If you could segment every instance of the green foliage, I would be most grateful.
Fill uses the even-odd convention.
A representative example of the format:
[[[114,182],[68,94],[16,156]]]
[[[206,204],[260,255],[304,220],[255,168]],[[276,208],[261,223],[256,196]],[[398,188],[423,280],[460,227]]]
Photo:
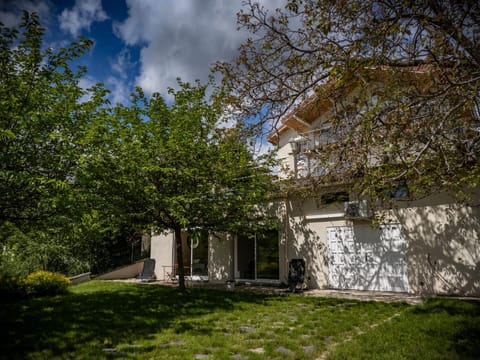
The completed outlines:
[[[23,277],[21,271],[11,264],[4,259],[5,256],[0,256],[0,298],[3,301],[10,301],[22,298],[26,295],[24,286],[23,285]]]
[[[70,206],[72,181],[76,174],[78,156],[81,151],[80,142],[84,128],[89,121],[93,108],[88,104],[80,102],[81,97],[89,93],[78,86],[78,82],[85,72],[84,67],[75,72],[67,65],[88,50],[92,44],[91,40],[82,39],[66,48],[62,48],[56,51],[42,48],[42,38],[44,31],[39,22],[37,15],[25,12],[20,27],[20,31],[0,26],[0,56],[2,63],[0,70],[0,182],[0,222],[8,221],[20,228],[43,225],[59,214],[68,214],[73,210]]]
[[[67,292],[70,280],[62,274],[40,270],[29,274],[25,276],[22,269],[15,268],[14,263],[1,260],[0,265],[0,298],[4,301],[9,301],[21,299],[26,297],[49,296],[64,294]]]
[[[72,238],[64,237],[56,231],[30,231],[27,235],[16,228],[12,228],[4,240],[4,255],[1,261],[12,268],[17,269],[17,272],[25,276],[29,273],[40,269],[63,273],[72,276],[89,270],[89,266],[82,251],[86,244],[72,242]]]
[[[211,231],[231,231],[265,218],[265,213],[256,210],[266,199],[271,180],[268,171],[271,162],[265,157],[253,158],[240,129],[226,129],[218,126],[224,112],[222,93],[215,89],[211,98],[206,95],[208,85],[179,83],[179,91],[169,90],[174,102],[169,105],[158,93],[147,99],[139,87],[132,95],[130,104],[110,107],[105,97],[109,92],[100,83],[85,91],[78,85],[87,70],[83,67],[73,70],[70,64],[91,48],[92,42],[82,38],[66,47],[56,50],[42,47],[43,30],[36,15],[25,13],[18,30],[0,26],[0,159],[0,242],[24,273],[40,269],[71,274],[84,271],[88,265],[92,271],[102,271],[114,265],[112,254],[131,244],[142,232],[168,229],[175,230],[200,228]]]
[[[70,280],[62,274],[45,271],[37,271],[28,275],[23,282],[27,295],[34,296],[51,296],[65,294],[68,292],[68,288],[70,284]]]
[[[172,230],[178,234],[182,229],[191,230],[200,228],[206,231],[232,231],[260,219],[265,219],[265,214],[255,210],[255,206],[266,201],[272,178],[267,172],[271,161],[265,157],[253,158],[239,129],[227,129],[219,126],[224,112],[221,92],[215,89],[211,98],[206,95],[208,85],[179,83],[180,90],[169,90],[174,102],[170,105],[157,93],[148,99],[138,87],[131,97],[131,106],[117,105],[109,118],[109,123],[98,123],[95,130],[97,146],[93,155],[85,159],[85,181],[90,184],[89,176],[96,176],[94,192],[103,196],[102,202],[111,212],[109,218],[113,220],[124,219],[139,231],[153,229],[157,231]]]
[[[44,32],[37,15],[25,12],[19,28],[7,28],[0,24],[0,149],[0,243],[9,254],[8,262],[11,266],[20,267],[23,274],[40,269],[75,275],[91,268],[103,270],[108,262],[110,243],[115,243],[124,225],[101,195],[94,192],[92,182],[98,181],[97,175],[85,173],[87,159],[95,158],[98,139],[94,130],[99,126],[108,127],[108,102],[105,98],[108,92],[101,83],[83,90],[78,83],[86,73],[86,68],[80,66],[74,70],[71,65],[91,48],[93,41],[83,38],[59,49],[45,48],[42,42]]]

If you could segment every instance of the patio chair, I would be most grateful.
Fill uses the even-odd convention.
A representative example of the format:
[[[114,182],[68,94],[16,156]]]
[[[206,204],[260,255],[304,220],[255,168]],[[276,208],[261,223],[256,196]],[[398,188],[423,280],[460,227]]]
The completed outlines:
[[[175,283],[178,281],[178,277],[176,273],[175,268],[170,266],[164,266],[164,280],[167,282]],[[169,270],[168,272],[167,268],[171,268],[170,272]]]
[[[150,258],[144,260],[144,265],[142,270],[138,278],[139,281],[146,282],[151,281],[155,279],[155,271],[154,273],[155,267],[155,259],[150,259]]]

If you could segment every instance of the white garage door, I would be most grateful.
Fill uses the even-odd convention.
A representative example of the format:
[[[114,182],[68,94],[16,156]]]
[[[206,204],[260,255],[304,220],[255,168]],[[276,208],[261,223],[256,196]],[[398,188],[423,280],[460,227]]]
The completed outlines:
[[[373,229],[367,225],[356,225],[352,227],[347,226],[327,228],[329,271],[329,284],[332,288],[404,292],[408,292],[408,283],[405,256],[405,241],[399,224],[381,225],[378,229]]]

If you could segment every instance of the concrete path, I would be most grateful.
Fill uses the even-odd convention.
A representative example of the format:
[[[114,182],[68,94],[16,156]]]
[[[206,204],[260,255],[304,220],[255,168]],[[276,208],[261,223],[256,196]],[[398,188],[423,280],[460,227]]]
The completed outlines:
[[[399,302],[404,302],[412,305],[421,304],[424,298],[419,295],[404,293],[385,292],[373,291],[345,290],[321,289],[307,289],[294,295],[334,298],[359,300],[364,301]],[[289,295],[288,289],[275,286],[248,284],[241,284],[234,287],[232,291],[243,291],[267,294],[285,295]],[[222,290],[227,290],[226,284],[221,283],[195,282],[188,281],[186,285],[190,287],[206,288]],[[156,285],[162,285],[175,287],[179,284],[170,282],[160,281],[157,280],[143,284]],[[480,301],[480,297],[450,297],[456,299],[475,300]],[[135,279],[113,280],[115,281],[130,282],[139,282]],[[449,297],[447,296],[436,295],[439,297]]]
[[[316,289],[312,290],[308,290],[303,293],[307,296],[328,297],[350,299],[369,301],[394,302],[405,302],[409,304],[419,304],[423,302],[422,297],[418,295],[403,293],[369,291],[345,290],[333,290]]]
[[[422,297],[418,295],[403,293],[368,291],[346,290],[312,289],[297,293],[294,295],[307,296],[352,299],[366,301],[399,302],[405,302],[409,304],[418,304],[422,303]],[[250,285],[244,284],[235,286],[234,291],[244,291],[268,294],[285,295],[289,295],[288,289],[271,286]],[[206,282],[202,283],[190,282],[186,286],[226,290],[226,284],[214,284]],[[160,281],[155,281],[148,284],[157,284],[173,286],[178,286],[177,284],[167,283]]]

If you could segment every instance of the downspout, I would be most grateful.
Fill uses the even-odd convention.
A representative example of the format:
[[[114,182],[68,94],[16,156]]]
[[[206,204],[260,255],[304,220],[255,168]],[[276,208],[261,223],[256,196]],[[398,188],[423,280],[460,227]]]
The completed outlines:
[[[183,247],[181,235],[182,231],[182,227],[179,225],[175,225],[174,228],[175,240],[176,244],[177,264],[178,264],[179,288],[182,291],[186,290],[185,289],[185,275],[183,257]]]
[[[235,239],[236,235],[229,234],[227,235],[230,241],[230,254],[231,258],[230,265],[230,273],[228,277],[228,282],[235,282]]]
[[[288,191],[285,198],[285,227],[284,227],[286,232],[285,236],[284,255],[285,266],[284,279],[287,283],[288,281],[288,245],[290,229],[289,226],[289,210]]]
[[[192,277],[193,273],[193,236],[190,236],[190,277]]]

